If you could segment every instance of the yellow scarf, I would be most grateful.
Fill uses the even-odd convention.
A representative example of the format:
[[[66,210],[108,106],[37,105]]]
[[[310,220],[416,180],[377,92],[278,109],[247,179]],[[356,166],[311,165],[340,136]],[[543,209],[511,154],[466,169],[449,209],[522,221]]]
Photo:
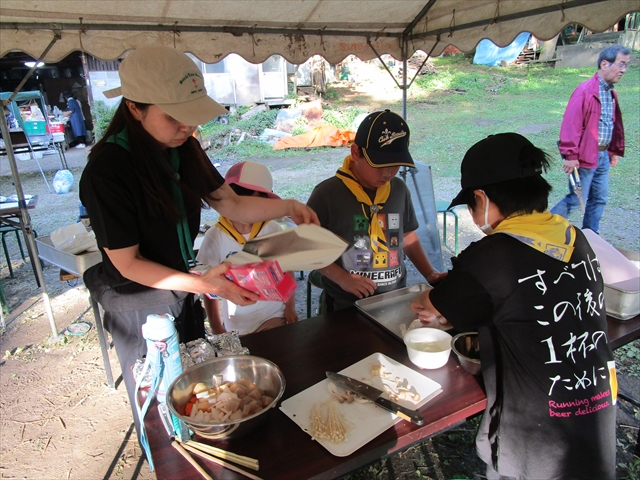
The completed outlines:
[[[387,200],[390,194],[390,181],[383,186],[376,189],[375,197],[373,202],[356,179],[351,171],[350,167],[352,159],[350,154],[345,159],[343,165],[337,170],[336,175],[346,186],[362,205],[362,209],[365,217],[369,219],[369,227],[368,231],[372,250],[377,253],[381,249],[385,251],[389,251],[383,230],[377,216],[378,212],[384,208],[384,204]],[[369,207],[365,210],[365,205]]]
[[[548,210],[546,212],[512,216],[505,219],[497,226],[493,233],[505,233],[515,238],[525,244],[551,257],[567,263],[570,259],[573,252],[576,235],[574,227],[565,219],[558,215],[553,215]]]
[[[246,243],[246,239],[244,238],[243,234],[239,233],[230,220],[223,216],[220,216],[218,222],[215,226],[219,228],[228,235],[236,240],[240,245],[244,245]],[[249,240],[250,240],[256,237],[267,222],[257,222],[252,224],[252,228],[249,236]]]

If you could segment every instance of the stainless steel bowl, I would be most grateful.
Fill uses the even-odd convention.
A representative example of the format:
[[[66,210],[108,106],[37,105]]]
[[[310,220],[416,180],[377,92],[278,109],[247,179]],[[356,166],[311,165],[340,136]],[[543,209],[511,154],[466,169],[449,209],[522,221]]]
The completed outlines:
[[[203,437],[218,439],[239,437],[253,430],[265,421],[270,410],[275,407],[284,392],[286,383],[283,374],[275,364],[263,358],[247,355],[220,357],[197,364],[183,372],[170,386],[167,393],[167,404],[172,413],[178,418],[183,421],[195,432]],[[190,417],[185,415],[185,408],[191,397],[195,384],[202,382],[211,387],[213,375],[222,375],[224,381],[234,382],[244,378],[250,381],[274,399],[272,403],[255,414],[239,420],[222,423],[207,422],[203,423],[194,422]]]
[[[452,341],[452,349],[458,358],[460,364],[465,370],[474,375],[477,375],[481,373],[481,365],[480,358],[479,341],[477,332],[464,332],[455,336]]]

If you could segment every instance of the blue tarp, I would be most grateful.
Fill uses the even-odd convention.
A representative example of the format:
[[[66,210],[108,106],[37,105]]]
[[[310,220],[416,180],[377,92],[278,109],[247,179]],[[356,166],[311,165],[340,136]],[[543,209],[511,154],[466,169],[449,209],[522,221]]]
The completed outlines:
[[[483,39],[477,46],[473,61],[474,64],[478,64],[492,66],[500,66],[502,62],[511,63],[515,60],[522,51],[528,40],[531,34],[527,32],[521,32],[514,40],[511,44],[505,47],[499,47],[491,41],[487,39]]]

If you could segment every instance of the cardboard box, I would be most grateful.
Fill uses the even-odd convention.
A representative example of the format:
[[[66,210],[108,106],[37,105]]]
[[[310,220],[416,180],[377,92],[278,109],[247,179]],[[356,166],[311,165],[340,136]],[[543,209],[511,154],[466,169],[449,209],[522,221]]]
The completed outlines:
[[[225,272],[225,276],[231,281],[238,285],[259,295],[261,301],[279,301],[286,302],[293,294],[297,287],[296,282],[288,275],[283,272],[277,261],[265,261],[246,264],[234,265]]]
[[[249,240],[244,246],[242,251],[230,256],[227,260],[234,264],[246,264],[264,261],[277,261],[283,271],[304,271],[322,268],[334,262],[348,248],[348,243],[328,230],[314,224],[304,224],[299,226]]]

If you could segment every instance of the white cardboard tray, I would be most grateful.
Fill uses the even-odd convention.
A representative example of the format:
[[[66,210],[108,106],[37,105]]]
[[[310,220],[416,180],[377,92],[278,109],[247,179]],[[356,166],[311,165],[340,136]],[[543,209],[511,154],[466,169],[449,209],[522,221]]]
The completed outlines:
[[[402,420],[393,414],[372,403],[361,404],[355,402],[348,404],[335,402],[344,419],[352,424],[346,441],[341,443],[335,443],[324,440],[316,440],[324,447],[335,456],[343,457],[351,454],[392,426]],[[408,381],[409,385],[413,386],[420,395],[420,400],[417,404],[407,400],[399,400],[398,403],[408,408],[417,409],[443,391],[440,385],[423,374],[411,369],[380,353],[374,353],[368,357],[338,372],[356,379],[370,382],[374,386],[382,390],[382,378],[371,376],[371,367],[375,364],[382,364],[385,371],[389,371],[395,376]],[[331,395],[328,390],[329,379],[325,379],[317,384],[282,402],[280,409],[306,432],[310,434],[310,414],[312,406],[317,402],[328,401]]]

